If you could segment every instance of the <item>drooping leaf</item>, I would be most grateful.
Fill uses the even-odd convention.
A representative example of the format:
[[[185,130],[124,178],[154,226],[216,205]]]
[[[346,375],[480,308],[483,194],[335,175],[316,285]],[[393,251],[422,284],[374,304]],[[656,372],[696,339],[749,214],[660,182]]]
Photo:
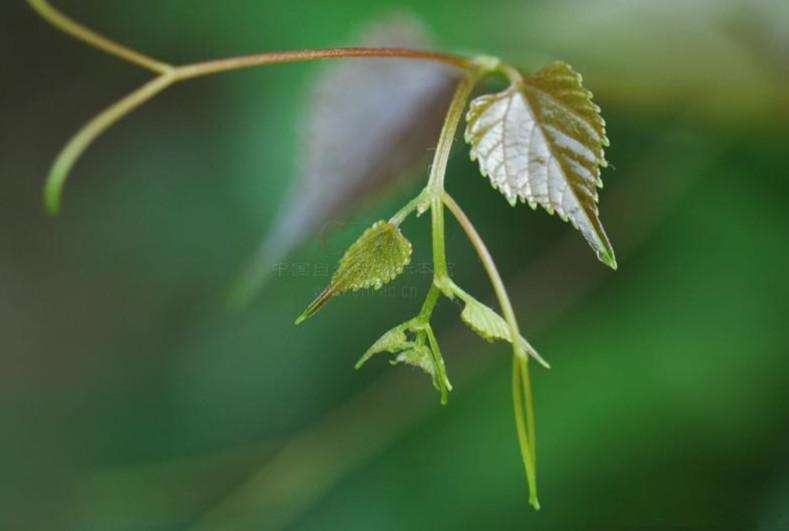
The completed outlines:
[[[368,288],[378,289],[398,276],[410,261],[412,250],[411,243],[404,237],[399,228],[386,221],[378,221],[372,227],[368,228],[356,242],[350,246],[340,261],[339,267],[333,276],[329,285],[307,308],[295,322],[299,324],[316,313],[331,297],[350,291]]]
[[[384,333],[364,354],[354,367],[357,369],[361,368],[373,355],[385,352],[392,353],[397,353],[401,351],[415,346],[415,343],[409,341],[405,331],[407,325],[400,325]]]
[[[390,362],[392,365],[405,364],[420,368],[430,376],[434,387],[441,392],[441,385],[439,381],[439,372],[431,349],[425,345],[415,345],[414,347],[401,352]],[[452,389],[449,383],[444,375],[444,384],[447,388]],[[446,391],[442,391],[442,402],[446,403]]]
[[[402,364],[412,365],[421,369],[431,376],[434,387],[441,392],[442,403],[446,403],[447,393],[452,390],[452,386],[447,376],[440,350],[432,330],[429,325],[414,325],[416,321],[412,320],[397,326],[383,334],[365,353],[356,364],[355,368],[358,369],[374,355],[387,352],[397,355],[389,362],[393,365]],[[409,339],[409,333],[416,336],[414,340]]]
[[[362,60],[351,59],[324,63],[312,86],[309,104],[302,123],[299,176],[258,250],[230,296],[237,305],[247,302],[266,281],[275,264],[328,225],[340,223],[351,212],[422,164],[438,136],[456,80],[450,68],[430,62],[401,59]],[[431,40],[423,24],[413,17],[397,14],[386,17],[349,42],[352,46],[431,48]]]
[[[405,364],[420,368],[430,376],[434,387],[441,392],[441,402],[445,404],[447,400],[447,393],[452,390],[452,386],[446,374],[444,367],[437,365],[437,360],[440,360],[430,346],[422,344],[418,344],[413,347],[399,353],[394,359],[389,362],[393,365]],[[444,362],[438,361],[439,364]]]
[[[434,360],[430,348],[425,345],[415,345],[414,347],[401,352],[390,362],[394,365],[403,363],[417,367],[423,370],[427,373],[435,380],[437,372]]]
[[[555,212],[581,232],[602,262],[617,269],[613,250],[598,215],[598,187],[602,187],[600,168],[606,166],[603,148],[609,144],[599,107],[593,103],[591,93],[583,87],[581,76],[565,63],[556,62],[518,81],[502,92],[476,98],[470,105],[467,117],[466,141],[471,144],[471,158],[478,161],[483,175],[488,176],[494,188],[499,189],[513,206],[519,198],[534,208],[539,204],[551,214]]]
[[[465,305],[461,315],[462,320],[476,333],[487,341],[501,340],[511,342],[511,336],[509,327],[505,319],[492,309],[479,301],[464,291],[456,288],[455,293],[464,301]],[[529,343],[522,335],[520,339],[523,350],[546,368],[550,368],[550,366]]]

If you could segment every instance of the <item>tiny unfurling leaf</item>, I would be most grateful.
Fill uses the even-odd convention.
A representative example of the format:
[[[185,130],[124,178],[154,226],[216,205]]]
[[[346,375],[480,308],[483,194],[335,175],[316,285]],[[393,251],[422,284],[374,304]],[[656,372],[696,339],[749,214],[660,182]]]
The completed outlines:
[[[348,248],[331,280],[330,284],[308,307],[296,320],[296,324],[301,323],[319,310],[331,297],[350,291],[368,288],[378,289],[398,276],[410,261],[412,250],[411,243],[404,237],[399,228],[386,221],[379,221],[365,231],[359,239]]]
[[[539,204],[551,214],[555,212],[581,232],[602,262],[617,269],[613,250],[598,215],[598,187],[602,187],[599,168],[605,166],[604,149],[609,143],[599,107],[593,102],[591,93],[583,87],[581,76],[565,63],[555,62],[533,74],[519,79],[503,92],[478,97],[471,103],[467,117],[466,141],[470,143],[472,160],[478,160],[482,174],[488,176],[494,188],[499,189],[513,206],[519,198],[534,208]]]
[[[462,320],[476,333],[487,341],[501,340],[511,342],[511,336],[508,324],[499,314],[464,291],[456,288],[455,293],[464,301],[465,306],[461,314]],[[545,367],[550,369],[550,366],[528,342],[522,335],[520,339],[522,349]]]
[[[415,345],[414,347],[400,352],[390,363],[394,365],[403,363],[420,368],[430,375],[433,379],[436,386],[436,366],[430,348],[425,345]]]
[[[385,352],[392,353],[397,353],[401,351],[415,346],[414,342],[409,341],[405,331],[407,325],[400,325],[384,333],[364,354],[354,367],[357,369],[361,368],[373,355]]]
[[[397,355],[389,361],[392,365],[407,364],[420,368],[430,375],[434,387],[440,391],[442,403],[446,403],[447,392],[452,390],[452,386],[446,375],[446,371],[439,347],[431,328],[426,324],[417,324],[417,320],[412,320],[391,329],[381,336],[365,353],[356,364],[354,368],[359,369],[373,356],[380,353],[389,353]],[[413,340],[409,339],[409,334],[416,337]]]
[[[393,365],[405,364],[420,368],[430,376],[434,387],[441,393],[441,399],[442,403],[446,403],[447,399],[447,392],[452,390],[452,386],[447,377],[440,354],[429,346],[425,344],[418,344],[410,348],[399,353],[394,359],[389,362]]]

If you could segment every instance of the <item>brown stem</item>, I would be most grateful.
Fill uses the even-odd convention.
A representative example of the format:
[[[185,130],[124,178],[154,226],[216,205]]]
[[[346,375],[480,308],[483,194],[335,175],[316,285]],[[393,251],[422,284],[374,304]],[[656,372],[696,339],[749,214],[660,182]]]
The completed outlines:
[[[270,64],[309,61],[322,59],[341,58],[403,58],[434,61],[453,66],[464,70],[472,68],[474,64],[472,60],[452,54],[448,54],[403,48],[374,48],[353,47],[349,48],[311,49],[304,50],[266,53],[202,62],[186,65],[177,68],[177,77],[182,80],[233,70],[248,68]]]

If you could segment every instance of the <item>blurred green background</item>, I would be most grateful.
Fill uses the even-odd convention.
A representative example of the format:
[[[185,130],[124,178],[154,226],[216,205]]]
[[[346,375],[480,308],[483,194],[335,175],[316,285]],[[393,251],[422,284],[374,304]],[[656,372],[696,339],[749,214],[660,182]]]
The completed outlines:
[[[44,24],[21,0],[5,1],[0,20],[0,176],[0,529],[242,529],[369,530],[434,529],[789,529],[789,271],[788,230],[789,6],[781,1],[445,1],[61,0],[53,3],[79,20],[157,57],[179,63],[263,51],[344,44],[363,25],[395,9],[411,13],[428,24],[440,49],[481,52],[538,67],[542,57],[565,59],[581,72],[605,112],[611,141],[600,213],[619,257],[619,272],[606,271],[573,228],[541,212],[508,207],[457,146],[446,184],[474,220],[510,286],[522,326],[553,367],[549,372],[535,367],[541,512],[530,510],[513,424],[508,348],[481,342],[458,322],[456,304],[442,302],[436,324],[455,390],[444,408],[422,374],[377,360],[356,373],[352,365],[379,334],[417,311],[430,277],[416,270],[397,281],[394,292],[339,298],[298,330],[291,323],[327,277],[286,273],[268,284],[251,309],[230,315],[220,308],[221,296],[271,224],[299,171],[299,129],[317,65],[286,65],[199,80],[172,89],[102,137],[75,168],[59,219],[46,218],[39,201],[43,178],[61,145],[86,119],[148,78],[146,72],[85,47]],[[389,215],[419,188],[413,180],[348,213],[289,258],[292,264],[334,263],[364,226]],[[483,269],[454,223],[448,220],[448,254],[457,281],[484,301],[492,300]],[[420,264],[429,260],[428,222],[424,218],[404,224]]]

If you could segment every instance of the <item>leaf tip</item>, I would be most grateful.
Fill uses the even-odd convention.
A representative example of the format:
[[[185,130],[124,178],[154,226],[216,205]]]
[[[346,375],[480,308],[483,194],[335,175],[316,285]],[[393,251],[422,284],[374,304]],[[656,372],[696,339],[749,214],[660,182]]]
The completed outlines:
[[[321,309],[335,293],[332,285],[329,285],[311,304],[300,314],[294,322],[295,325],[299,325],[311,317]]]
[[[537,497],[535,493],[530,495],[529,503],[535,510],[539,511],[541,507]]]
[[[441,395],[440,404],[443,406],[447,405],[448,400],[447,395],[445,390]]]
[[[609,248],[604,250],[600,253],[600,260],[605,264],[615,271],[618,269],[618,264],[612,249]]]
[[[527,355],[537,361],[540,365],[546,369],[551,369],[550,365],[534,348],[525,338],[521,337],[521,347],[526,355],[523,356],[523,359],[528,360]]]

